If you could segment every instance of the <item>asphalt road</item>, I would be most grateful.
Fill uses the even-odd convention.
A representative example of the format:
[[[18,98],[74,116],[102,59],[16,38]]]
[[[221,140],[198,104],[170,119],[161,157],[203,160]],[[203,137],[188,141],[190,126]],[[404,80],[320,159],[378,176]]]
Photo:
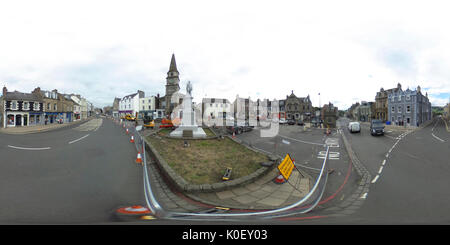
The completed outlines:
[[[314,178],[322,162],[319,154],[326,148],[322,145],[330,138],[337,140],[333,150],[339,157],[329,161],[331,173],[320,205],[310,213],[264,221],[265,224],[450,224],[450,218],[450,181],[448,177],[450,173],[450,135],[441,119],[437,119],[425,128],[408,133],[393,130],[387,132],[385,136],[371,136],[364,124],[361,133],[351,134],[344,128],[348,121],[341,119],[340,123],[343,127],[329,136],[325,136],[321,130],[303,130],[297,126],[281,126],[279,135],[274,138],[260,138],[257,130],[237,136],[243,141],[262,150],[282,156],[289,152],[298,166]],[[119,206],[145,204],[142,177],[142,168],[134,163],[136,150],[122,128],[109,120],[100,118],[82,126],[78,125],[48,132],[26,135],[0,135],[0,224],[109,224],[117,221],[115,211]],[[370,187],[362,198],[357,190],[360,178],[351,162],[340,137],[341,133],[345,134],[355,154],[371,176]],[[136,223],[159,224],[223,224],[222,222],[170,220],[156,220]],[[351,199],[349,207],[341,205]],[[253,221],[249,224],[261,224]]]
[[[351,134],[347,132],[354,150],[360,160],[371,173],[373,179],[366,200],[360,209],[350,216],[339,219],[329,220],[330,223],[364,224],[450,224],[450,218],[450,180],[449,176],[450,172],[450,151],[449,133],[445,130],[445,125],[441,119],[436,119],[431,124],[408,134],[399,140],[394,140],[390,137],[380,136],[371,136],[366,127],[362,128],[361,134]],[[391,134],[401,135],[400,132],[392,132]],[[432,134],[442,139],[443,141],[436,139]]]
[[[126,205],[143,204],[142,168],[134,163],[136,156],[136,151],[123,130],[109,120],[100,118],[91,120],[97,122],[87,127],[78,125],[47,132],[24,135],[0,135],[0,224],[94,224],[111,222],[115,220],[115,211],[119,206]]]

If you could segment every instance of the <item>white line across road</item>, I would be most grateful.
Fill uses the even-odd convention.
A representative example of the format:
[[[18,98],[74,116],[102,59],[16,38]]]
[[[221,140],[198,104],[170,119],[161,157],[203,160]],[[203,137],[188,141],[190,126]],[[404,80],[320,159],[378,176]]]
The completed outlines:
[[[86,135],[80,138],[69,142],[69,144],[71,144],[81,140],[89,136],[89,134]]]
[[[25,150],[47,150],[51,149],[50,147],[36,148],[21,147],[8,145],[8,147],[16,149]]]
[[[319,143],[304,141],[300,140],[286,136],[279,134],[279,136],[284,138],[299,142],[307,144],[311,144],[316,145],[325,146],[327,145],[323,143]]]

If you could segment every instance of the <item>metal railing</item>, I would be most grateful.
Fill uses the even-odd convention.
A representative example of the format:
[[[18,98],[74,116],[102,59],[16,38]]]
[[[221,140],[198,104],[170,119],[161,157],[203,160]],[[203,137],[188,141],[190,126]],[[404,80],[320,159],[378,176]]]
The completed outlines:
[[[137,151],[142,152],[143,166],[144,196],[147,206],[155,216],[160,218],[171,219],[196,220],[203,220],[207,219],[233,221],[234,220],[265,219],[288,216],[306,213],[310,211],[316,207],[322,198],[328,178],[327,164],[327,160],[329,153],[329,147],[327,147],[322,167],[315,183],[313,187],[307,195],[297,202],[282,208],[266,211],[235,213],[197,213],[175,212],[165,211],[156,199],[152,187],[151,182],[148,176],[147,159],[145,148],[145,140],[136,128],[131,126],[130,122],[122,122],[115,120],[117,124],[121,125],[125,124],[126,128],[130,127],[129,134],[135,136],[135,145]]]

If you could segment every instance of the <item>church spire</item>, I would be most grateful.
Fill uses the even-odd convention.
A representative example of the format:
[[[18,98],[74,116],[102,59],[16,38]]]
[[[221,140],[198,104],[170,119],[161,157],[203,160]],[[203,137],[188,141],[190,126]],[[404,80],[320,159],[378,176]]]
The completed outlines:
[[[169,72],[178,72],[177,68],[174,54],[172,54],[171,62],[170,65]]]

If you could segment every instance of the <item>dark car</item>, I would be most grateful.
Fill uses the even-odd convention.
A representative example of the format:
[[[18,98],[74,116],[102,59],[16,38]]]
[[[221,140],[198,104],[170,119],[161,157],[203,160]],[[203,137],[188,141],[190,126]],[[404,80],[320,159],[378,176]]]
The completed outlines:
[[[380,120],[372,120],[370,126],[370,132],[372,136],[377,135],[384,135],[384,127],[385,129],[384,123]]]
[[[295,125],[295,120],[293,119],[288,119],[287,124],[290,125]]]
[[[302,120],[298,120],[297,124],[301,126],[304,126],[304,122]]]

